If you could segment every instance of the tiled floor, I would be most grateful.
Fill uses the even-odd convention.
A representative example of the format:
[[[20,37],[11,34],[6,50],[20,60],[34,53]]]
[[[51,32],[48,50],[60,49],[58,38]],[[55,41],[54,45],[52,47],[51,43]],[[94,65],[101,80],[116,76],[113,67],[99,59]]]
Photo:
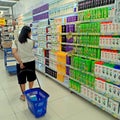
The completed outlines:
[[[43,75],[42,75],[39,73],[37,73],[39,79],[41,83],[42,88],[47,92],[50,94],[49,100],[48,103],[48,107],[47,114],[43,117],[39,119],[42,120],[116,120],[108,114],[100,110],[96,107],[87,102],[83,99],[74,94],[72,94],[67,90],[53,81]],[[21,93],[18,85],[17,82],[16,76],[12,76],[7,73],[4,67],[3,63],[3,59],[1,59],[0,62],[0,120],[36,120],[34,116],[28,110],[26,102],[19,100],[19,97]],[[38,83],[35,83],[35,87],[37,84]]]

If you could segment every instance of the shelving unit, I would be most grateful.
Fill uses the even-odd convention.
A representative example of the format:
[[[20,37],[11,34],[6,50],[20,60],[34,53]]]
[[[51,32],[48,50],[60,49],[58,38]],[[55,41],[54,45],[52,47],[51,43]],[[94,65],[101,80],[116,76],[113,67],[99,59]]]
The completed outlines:
[[[6,69],[9,74],[16,74],[16,61],[13,56],[12,53],[11,47],[12,45],[12,41],[14,38],[13,31],[12,20],[11,15],[10,17],[6,19],[6,24],[3,28],[3,34],[2,45],[4,52],[4,64]]]
[[[48,47],[48,43],[49,44],[47,40],[48,38],[46,37],[50,35],[47,32],[47,27],[49,26],[48,13],[48,8],[49,8],[48,4],[46,4],[44,5],[39,7],[35,9],[34,8],[32,12],[33,20],[32,27],[33,35],[32,35],[36,45],[35,55],[36,61],[36,69],[44,74],[45,74],[45,66],[46,68],[45,64],[46,60],[45,62],[45,49],[49,48]]]
[[[104,1],[106,0],[100,2],[99,0],[93,2],[83,1],[79,2],[74,0],[69,1],[70,3],[66,0],[58,0],[57,2],[53,2],[49,4],[49,10],[46,11],[49,12],[48,22],[50,24],[44,24],[40,19],[39,23],[43,26],[37,26],[37,34],[33,35],[39,37],[35,41],[37,42],[38,48],[35,54],[37,63],[36,66],[38,70],[47,76],[76,94],[80,96],[91,103],[97,106],[101,109],[107,112],[116,118],[120,119],[120,76],[119,77],[120,72],[119,59],[120,59],[119,54],[120,46],[119,48],[120,43],[119,24],[115,23],[113,18],[114,18],[115,7],[114,4],[114,0]],[[45,66],[45,71],[43,71],[38,68],[39,64]],[[72,3],[72,7],[68,10],[65,6],[71,6]],[[76,2],[78,5],[78,9],[77,11]],[[55,7],[59,5],[59,9],[55,9],[58,7]],[[42,50],[39,50],[41,46]]]
[[[8,73],[12,74],[16,74],[16,70],[17,72],[16,67],[16,61],[13,56],[12,53],[12,52],[11,48],[4,48],[4,61],[5,67],[8,72]]]

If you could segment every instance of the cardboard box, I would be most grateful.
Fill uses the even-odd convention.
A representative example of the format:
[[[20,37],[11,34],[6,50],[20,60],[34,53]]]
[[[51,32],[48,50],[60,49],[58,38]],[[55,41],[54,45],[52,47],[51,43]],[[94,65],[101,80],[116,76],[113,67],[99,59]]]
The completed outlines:
[[[109,99],[108,105],[108,109],[113,113],[118,114],[119,112],[119,103],[111,99]]]
[[[106,108],[107,110],[108,104],[108,98],[104,96],[102,96],[101,101],[101,106]]]
[[[109,83],[106,82],[106,94],[107,94],[112,97],[113,95],[113,84]]]
[[[87,88],[82,85],[81,88],[81,94],[86,97],[87,97]]]
[[[96,103],[98,103],[98,93],[94,92],[93,102],[94,101]]]
[[[98,96],[97,103],[100,107],[101,105],[102,107],[102,96],[103,95],[99,94],[98,94],[97,98]]]
[[[95,89],[102,93],[105,93],[106,91],[106,81],[102,79],[98,78],[96,78],[95,83]]]
[[[90,100],[94,100],[94,91],[90,90]]]

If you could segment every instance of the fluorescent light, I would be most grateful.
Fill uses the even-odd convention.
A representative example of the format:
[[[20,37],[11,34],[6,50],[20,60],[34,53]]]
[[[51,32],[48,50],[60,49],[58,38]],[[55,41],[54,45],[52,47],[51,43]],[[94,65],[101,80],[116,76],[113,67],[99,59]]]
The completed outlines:
[[[0,11],[0,15],[3,15],[3,11]]]
[[[2,2],[9,2],[16,3],[18,1],[8,0],[0,0]]]

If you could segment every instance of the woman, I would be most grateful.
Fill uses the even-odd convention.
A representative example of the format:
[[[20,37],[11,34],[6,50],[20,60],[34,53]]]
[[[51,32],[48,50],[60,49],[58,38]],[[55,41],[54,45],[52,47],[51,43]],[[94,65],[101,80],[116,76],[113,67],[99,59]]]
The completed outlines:
[[[30,89],[32,88],[34,84],[34,80],[36,79],[35,68],[35,62],[34,55],[32,51],[34,44],[34,43],[31,39],[31,28],[27,26],[24,26],[21,31],[19,36],[18,41],[14,40],[12,46],[12,52],[14,56],[17,61],[17,71],[18,83],[20,84],[21,92],[22,90],[22,95],[20,97],[21,100],[25,101],[25,97],[23,93],[25,90],[26,78],[29,83],[29,87]],[[32,71],[33,72],[27,71],[24,70],[28,69]],[[23,72],[22,72],[23,70],[25,71]]]

